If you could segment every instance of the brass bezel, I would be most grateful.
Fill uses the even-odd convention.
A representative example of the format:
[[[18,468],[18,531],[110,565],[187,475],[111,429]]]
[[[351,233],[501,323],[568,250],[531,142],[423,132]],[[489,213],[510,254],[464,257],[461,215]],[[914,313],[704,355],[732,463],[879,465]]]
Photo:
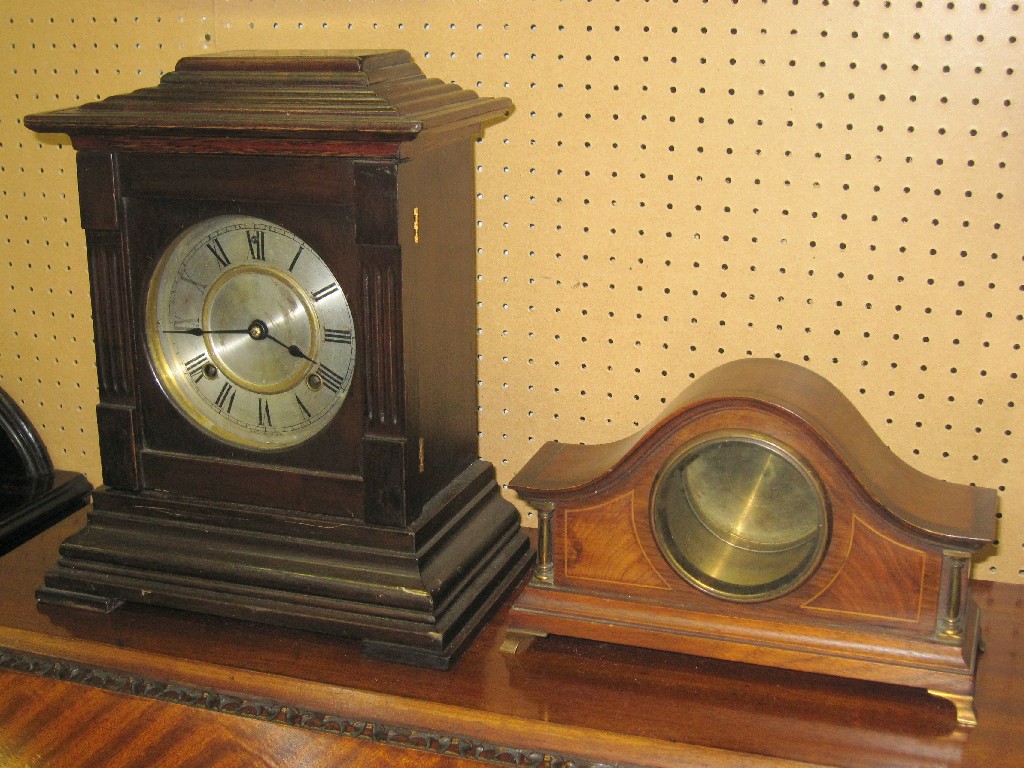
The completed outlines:
[[[813,469],[789,447],[767,435],[743,430],[720,430],[700,436],[679,448],[661,467],[652,486],[649,505],[650,522],[655,539],[665,561],[686,581],[701,591],[721,599],[736,602],[764,602],[788,594],[807,581],[819,566],[826,552],[831,530],[831,509],[824,488]],[[766,581],[761,589],[733,584],[713,576],[694,565],[679,543],[675,542],[665,529],[667,524],[661,512],[659,502],[667,478],[678,468],[688,463],[709,446],[725,442],[742,442],[762,448],[794,468],[807,484],[816,502],[818,520],[815,528],[802,538],[794,540],[788,548],[760,548],[738,546],[739,536],[723,536],[712,530],[691,505],[692,516],[710,535],[727,547],[755,552],[767,558],[802,547],[807,550],[795,566],[781,575]]]
[[[217,293],[225,284],[243,274],[256,273],[264,274],[285,284],[292,292],[303,306],[310,327],[311,345],[307,354],[316,360],[320,346],[320,317],[299,284],[288,274],[276,268],[249,264],[240,264],[227,269],[222,274],[209,288],[204,299],[200,318],[202,327],[209,327],[211,323],[211,308]],[[276,394],[292,389],[309,375],[313,365],[307,361],[294,374],[272,385],[261,385],[246,379],[236,372],[224,360],[210,336],[203,338],[210,359],[217,361],[219,370],[235,384],[249,391],[264,394]]]

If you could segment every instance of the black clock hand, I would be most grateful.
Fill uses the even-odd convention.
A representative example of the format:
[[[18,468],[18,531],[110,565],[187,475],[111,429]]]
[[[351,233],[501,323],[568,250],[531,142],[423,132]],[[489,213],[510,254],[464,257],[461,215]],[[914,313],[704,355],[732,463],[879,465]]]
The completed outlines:
[[[244,329],[210,330],[204,330],[199,327],[181,330],[163,330],[162,333],[177,334],[185,334],[199,337],[208,334],[250,334],[250,329]]]
[[[317,363],[302,351],[296,344],[288,345],[270,334],[269,329],[262,320],[254,320],[247,329],[206,330],[199,328],[194,328],[179,330],[164,330],[163,333],[185,334],[199,337],[208,334],[245,334],[257,341],[267,339],[285,348],[291,356],[307,360],[312,363]]]
[[[315,364],[317,362],[301,351],[301,349],[296,345],[287,345],[267,332],[264,337],[285,348],[291,356],[303,359]]]

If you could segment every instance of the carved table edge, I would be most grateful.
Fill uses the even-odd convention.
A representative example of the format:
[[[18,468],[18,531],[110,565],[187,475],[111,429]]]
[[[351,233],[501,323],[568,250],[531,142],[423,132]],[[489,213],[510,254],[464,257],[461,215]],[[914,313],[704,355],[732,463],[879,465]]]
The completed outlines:
[[[388,723],[371,722],[363,718],[353,718],[263,698],[220,693],[212,689],[169,682],[44,656],[29,654],[0,647],[0,669],[136,696],[165,703],[178,704],[216,712],[394,746],[492,764],[533,768],[640,768],[632,764],[610,763],[526,748],[490,743],[462,735],[442,733],[427,729]]]

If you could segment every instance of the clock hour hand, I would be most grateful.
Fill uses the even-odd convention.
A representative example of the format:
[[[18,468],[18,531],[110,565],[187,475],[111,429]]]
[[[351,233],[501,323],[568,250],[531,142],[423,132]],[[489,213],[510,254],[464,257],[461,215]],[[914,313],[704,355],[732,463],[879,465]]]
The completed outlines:
[[[252,322],[246,332],[255,340],[269,340],[280,346],[285,348],[291,356],[303,359],[315,364],[316,362],[302,351],[298,346],[293,344],[289,345],[271,335],[268,325],[263,321],[258,319]]]
[[[288,345],[268,333],[264,337],[285,348],[291,356],[298,358],[304,359],[312,363],[316,363],[317,362],[303,352],[298,346],[293,344]]]
[[[285,348],[291,356],[307,360],[313,363],[317,363],[302,351],[296,344],[288,345],[270,334],[269,329],[262,320],[254,320],[247,329],[229,329],[205,330],[197,327],[188,329],[164,330],[163,333],[180,334],[185,334],[199,337],[210,334],[243,334],[248,335],[255,340],[267,339]]]

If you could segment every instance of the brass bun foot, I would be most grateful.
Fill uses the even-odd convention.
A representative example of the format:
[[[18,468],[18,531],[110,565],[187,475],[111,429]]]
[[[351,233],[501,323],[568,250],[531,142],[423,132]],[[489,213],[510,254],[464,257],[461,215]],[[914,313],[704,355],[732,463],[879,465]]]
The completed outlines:
[[[546,637],[547,633],[516,629],[508,629],[504,640],[499,651],[505,654],[514,655],[521,651],[525,651],[532,643],[536,639],[542,637]]]
[[[958,694],[929,689],[928,693],[934,696],[950,701],[956,707],[957,722],[959,726],[970,728],[976,727],[978,723],[977,715],[974,706],[974,696],[970,695]]]

